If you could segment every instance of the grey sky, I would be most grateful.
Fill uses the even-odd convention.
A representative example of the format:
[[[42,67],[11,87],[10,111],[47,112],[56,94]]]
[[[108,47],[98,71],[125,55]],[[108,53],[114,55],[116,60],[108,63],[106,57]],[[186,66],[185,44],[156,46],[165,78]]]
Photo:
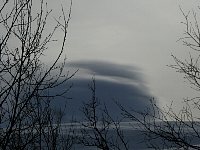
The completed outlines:
[[[72,17],[69,28],[68,43],[66,54],[69,61],[90,60],[107,61],[119,64],[125,64],[129,66],[135,66],[140,68],[145,78],[146,84],[151,94],[157,96],[161,104],[165,104],[172,101],[181,101],[183,97],[187,97],[193,94],[188,84],[184,83],[181,75],[177,74],[174,70],[170,69],[165,65],[173,64],[173,60],[170,55],[172,53],[182,58],[187,57],[188,49],[183,46],[181,42],[176,42],[183,34],[184,26],[179,22],[183,21],[183,17],[179,9],[179,5],[186,11],[193,9],[197,6],[197,0],[186,1],[182,0],[153,0],[149,1],[145,0],[83,0],[73,0],[73,4]],[[59,6],[58,1],[51,1],[49,6]],[[64,6],[67,11],[67,2],[63,0]],[[48,55],[54,55],[53,49]]]

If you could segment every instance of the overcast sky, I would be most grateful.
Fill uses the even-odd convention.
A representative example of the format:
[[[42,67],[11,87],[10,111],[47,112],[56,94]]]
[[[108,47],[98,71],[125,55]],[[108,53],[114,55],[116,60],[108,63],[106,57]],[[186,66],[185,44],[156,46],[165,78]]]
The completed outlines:
[[[95,60],[95,62],[105,62],[119,65],[119,68],[124,66],[133,66],[133,68],[139,68],[142,82],[145,82],[145,86],[149,93],[158,99],[160,103],[165,105],[173,100],[176,102],[180,101],[185,97],[189,97],[193,95],[193,92],[180,74],[177,73],[172,69],[166,66],[174,63],[171,54],[173,54],[181,58],[184,58],[188,56],[189,49],[184,47],[181,42],[177,42],[178,39],[183,36],[184,27],[181,23],[184,19],[179,7],[180,7],[186,12],[192,9],[196,9],[198,0],[183,1],[185,0],[73,0],[72,13],[72,18],[70,22],[68,37],[66,54],[69,62],[73,63],[74,62],[84,61],[88,64]],[[58,6],[58,1],[51,1],[49,6]],[[63,0],[65,10],[67,10],[68,3]],[[54,52],[52,49],[49,54],[54,56]],[[79,69],[85,66],[79,64]]]
[[[131,107],[137,110],[144,110],[149,104],[149,99],[155,97],[158,103],[161,107],[174,101],[174,108],[181,108],[181,103],[183,98],[194,97],[195,93],[185,81],[182,76],[166,65],[174,64],[172,54],[182,59],[188,58],[190,51],[193,56],[193,52],[177,40],[184,36],[184,25],[180,23],[185,20],[180,10],[180,6],[186,14],[190,10],[199,11],[200,17],[200,10],[196,10],[200,0],[73,0],[71,19],[69,25],[66,45],[64,53],[67,57],[67,61],[66,70],[72,71],[79,70],[67,85],[53,89],[50,93],[62,92],[64,88],[73,83],[73,88],[66,95],[70,98],[67,102],[69,109],[66,109],[68,119],[74,116],[83,119],[80,112],[83,101],[87,101],[91,95],[88,85],[93,77],[96,79],[97,95],[102,104],[106,104],[109,111],[113,115],[119,116],[120,112],[118,108],[114,105],[112,100],[115,100],[127,108]],[[54,17],[58,19],[61,14],[62,16],[61,3],[67,16],[69,9],[69,0],[47,0],[49,9],[53,9],[52,15],[47,21],[47,33],[56,23]],[[42,61],[52,63],[53,59],[57,57],[58,51],[61,46],[60,42],[51,42]],[[60,107],[64,106],[65,101],[61,98],[53,102]],[[61,32],[57,32],[55,38],[62,41],[62,37]],[[32,11],[36,14],[39,8],[37,1],[36,8]],[[11,37],[12,47],[15,47],[15,42]],[[1,30],[2,34],[6,31]]]

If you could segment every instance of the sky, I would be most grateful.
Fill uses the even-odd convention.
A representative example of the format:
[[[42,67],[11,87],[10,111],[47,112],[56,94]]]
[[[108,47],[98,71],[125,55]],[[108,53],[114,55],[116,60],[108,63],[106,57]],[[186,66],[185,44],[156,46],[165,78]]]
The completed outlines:
[[[122,83],[121,79],[126,78],[135,84],[136,79],[142,83],[144,96],[148,93],[149,97],[155,97],[160,105],[164,106],[174,101],[176,107],[179,107],[183,99],[187,97],[192,97],[195,93],[190,87],[188,83],[183,78],[183,76],[167,66],[168,65],[174,64],[173,58],[171,56],[172,54],[181,58],[187,58],[190,51],[190,49],[186,48],[181,42],[177,42],[178,38],[183,37],[184,25],[180,23],[185,20],[180,10],[180,7],[186,12],[192,9],[195,10],[198,3],[197,0],[186,1],[182,0],[153,0],[149,1],[145,0],[82,0],[73,0],[72,12],[72,16],[68,30],[68,36],[66,50],[67,61],[71,64],[71,69],[72,67],[80,69],[75,78],[75,79],[83,81],[86,77],[88,81],[95,75],[99,84],[112,81],[114,87],[117,84]],[[61,1],[49,1],[49,7],[54,6],[56,13],[59,12],[59,4],[63,3],[63,6],[67,13],[69,2],[59,0]],[[53,48],[48,51],[48,61],[55,56],[56,51]],[[119,74],[115,76],[120,76],[120,80],[114,79],[115,82],[109,73],[110,70],[114,71],[113,74]],[[138,76],[135,80],[134,76],[135,70],[139,70],[136,74]],[[109,92],[114,94],[110,98],[114,97],[115,92]],[[123,80],[129,88],[129,84]],[[138,87],[133,84],[132,88]],[[132,79],[129,75],[133,75]]]
[[[138,111],[146,109],[150,103],[149,99],[154,97],[157,103],[160,107],[164,107],[173,101],[175,110],[179,110],[182,106],[183,98],[194,97],[197,92],[191,89],[189,84],[183,79],[182,75],[166,65],[174,64],[172,54],[182,59],[188,58],[190,51],[192,55],[196,54],[186,47],[178,40],[184,36],[184,25],[180,23],[185,20],[180,10],[180,6],[184,12],[191,10],[200,11],[197,9],[198,1],[194,0],[187,1],[185,0],[73,0],[71,19],[68,28],[67,40],[64,54],[67,58],[65,69],[72,73],[78,70],[74,77],[63,87],[58,87],[51,92],[60,92],[73,83],[72,89],[68,93],[66,114],[69,120],[73,116],[78,119],[83,119],[83,115],[81,111],[82,104],[91,98],[91,92],[88,87],[95,76],[97,92],[96,95],[102,104],[106,104],[112,117],[116,117],[120,115],[119,108],[113,103],[117,101],[128,109],[133,109]],[[47,30],[55,25],[55,18],[59,18],[59,15],[62,14],[61,3],[67,16],[69,9],[69,0],[48,0],[48,7],[53,9],[52,15],[47,22],[48,26]],[[61,42],[52,42],[49,46],[43,61],[51,64],[53,60],[58,55],[58,51],[60,47]],[[65,106],[66,101],[60,99],[54,102],[56,106]],[[62,34],[58,31],[55,38],[62,41]],[[33,11],[37,12],[37,8]]]

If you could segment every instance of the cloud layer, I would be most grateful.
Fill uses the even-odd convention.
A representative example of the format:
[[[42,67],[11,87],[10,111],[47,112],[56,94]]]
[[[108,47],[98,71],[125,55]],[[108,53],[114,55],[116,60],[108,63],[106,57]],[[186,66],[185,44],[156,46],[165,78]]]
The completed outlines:
[[[96,85],[96,95],[101,104],[105,104],[110,112],[116,116],[120,115],[120,112],[116,105],[114,101],[116,101],[124,106],[128,109],[133,108],[139,111],[145,110],[147,106],[148,107],[151,96],[141,71],[138,67],[111,63],[110,62],[94,61],[79,61],[70,63],[67,67],[74,69],[79,69],[78,73],[75,76],[70,82],[72,82],[74,86],[68,93],[68,97],[70,97],[73,99],[68,100],[67,105],[66,113],[68,117],[74,116],[79,119],[83,117],[80,111],[83,103],[88,101],[91,97],[91,91],[89,90],[89,86],[92,82],[92,78],[95,77]],[[63,106],[64,102],[56,100],[56,106]],[[61,88],[56,90],[62,90]]]

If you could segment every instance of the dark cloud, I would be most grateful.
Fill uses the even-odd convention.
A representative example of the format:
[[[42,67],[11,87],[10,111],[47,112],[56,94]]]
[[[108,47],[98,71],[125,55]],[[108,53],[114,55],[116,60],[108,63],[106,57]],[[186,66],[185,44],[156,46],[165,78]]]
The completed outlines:
[[[105,104],[113,116],[117,116],[120,115],[119,108],[115,105],[114,101],[118,102],[129,109],[129,108],[133,108],[139,111],[145,110],[148,106],[151,95],[144,81],[143,76],[139,68],[132,66],[133,67],[128,66],[105,62],[95,61],[81,61],[77,62],[74,62],[68,65],[72,68],[79,68],[78,77],[74,78],[70,81],[74,86],[69,92],[67,96],[73,98],[67,101],[66,113],[68,117],[74,116],[79,119],[83,117],[80,111],[82,106],[83,102],[87,102],[91,97],[91,92],[87,86],[91,84],[93,75],[95,75],[96,85],[96,94],[101,104]],[[60,100],[56,100],[55,103],[58,106],[64,106],[64,101]],[[61,88],[56,90],[62,90],[62,86]],[[126,79],[129,82],[125,82]],[[87,70],[86,71],[81,70]]]
[[[73,62],[69,64],[72,68],[76,67],[76,68],[89,70],[92,74],[109,77],[111,77],[116,78],[114,77],[120,78],[124,78],[136,81],[140,81],[142,82],[141,78],[142,74],[138,73],[140,72],[139,68],[131,66],[124,65],[111,63],[111,62],[93,61],[76,61],[78,62]]]

